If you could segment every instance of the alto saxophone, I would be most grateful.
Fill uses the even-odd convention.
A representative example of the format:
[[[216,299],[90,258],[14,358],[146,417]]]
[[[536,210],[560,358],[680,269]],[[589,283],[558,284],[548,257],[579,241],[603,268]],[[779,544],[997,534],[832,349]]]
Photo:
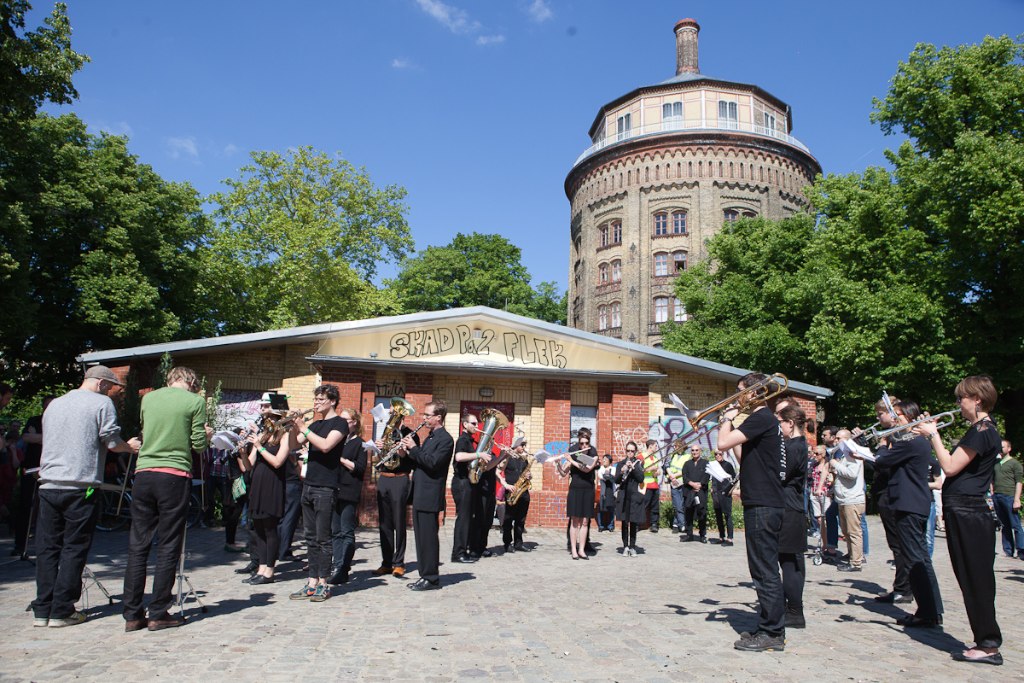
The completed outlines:
[[[505,501],[507,505],[516,505],[524,493],[532,489],[532,480],[526,476],[533,464],[532,457],[526,457],[527,466],[521,474],[511,489],[506,495]]]

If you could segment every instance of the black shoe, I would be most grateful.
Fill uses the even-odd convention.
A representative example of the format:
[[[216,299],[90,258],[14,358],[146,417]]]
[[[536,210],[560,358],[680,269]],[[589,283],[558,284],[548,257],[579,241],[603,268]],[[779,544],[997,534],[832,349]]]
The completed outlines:
[[[250,563],[243,567],[234,570],[234,573],[239,574],[253,574],[258,569],[258,565],[250,562]]]
[[[680,542],[693,542],[695,537],[691,534],[680,538]]]
[[[521,543],[514,546],[513,546],[516,551],[521,552],[530,552],[530,549],[526,547]]]
[[[722,541],[722,546],[725,547],[730,547],[734,545],[734,544],[733,540],[729,539]]]
[[[425,579],[421,579],[410,585],[410,589],[414,591],[423,591],[436,590],[440,589],[440,585],[439,581],[434,581],[432,582]]]
[[[898,594],[893,592],[874,598],[876,602],[888,604],[906,604],[912,602],[913,598],[909,595]]]
[[[286,561],[298,561],[298,558],[290,551],[285,554],[279,558],[279,561],[285,562]]]
[[[480,559],[481,558],[481,554],[474,551],[471,551],[466,554],[470,557],[475,561]]]
[[[658,533],[658,528],[657,526],[653,526],[650,528],[650,532],[653,533]]]
[[[784,651],[785,647],[785,640],[783,636],[771,636],[763,631],[759,631],[746,638],[742,638],[734,643],[734,648],[738,650],[755,652],[768,651]]]
[[[457,563],[463,563],[468,564],[476,562],[478,558],[475,557],[470,554],[463,554],[452,560]]]
[[[489,558],[493,556],[493,552],[488,549],[484,549],[480,554],[481,557],[485,558]]]
[[[713,538],[708,541],[711,544],[722,544],[724,543],[724,539],[717,539]]]
[[[246,582],[250,585],[256,586],[257,585],[263,585],[275,583],[275,579],[271,577],[267,577],[262,575],[257,574]]]
[[[504,546],[504,550],[506,554],[510,554],[515,552],[515,548],[512,544],[508,544]]]
[[[802,629],[806,627],[806,623],[805,618],[801,609],[791,608],[787,608],[785,612],[785,628],[793,628]]]
[[[338,567],[333,570],[332,575],[328,578],[327,583],[331,585],[341,585],[347,583],[349,579],[349,571],[343,567]]]
[[[708,543],[708,539],[704,536],[701,536],[699,540],[701,544],[706,544]]]
[[[1003,664],[1003,659],[1000,653],[998,652],[978,658],[968,658],[961,652],[954,652],[951,657],[956,661],[972,663],[981,663],[999,666]]]
[[[941,615],[935,618],[922,618],[915,615],[907,615],[896,620],[897,624],[906,628],[941,628],[943,621]]]

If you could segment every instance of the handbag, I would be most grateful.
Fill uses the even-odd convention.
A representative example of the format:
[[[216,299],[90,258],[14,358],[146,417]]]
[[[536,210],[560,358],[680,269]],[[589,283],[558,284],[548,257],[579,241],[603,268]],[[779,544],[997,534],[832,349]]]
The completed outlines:
[[[236,501],[247,495],[247,487],[244,476],[239,476],[233,481],[231,489],[233,499]]]

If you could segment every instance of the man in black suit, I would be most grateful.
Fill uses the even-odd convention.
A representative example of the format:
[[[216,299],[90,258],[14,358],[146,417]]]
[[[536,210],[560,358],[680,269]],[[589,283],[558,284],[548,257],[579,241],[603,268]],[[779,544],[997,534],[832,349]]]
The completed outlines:
[[[410,435],[401,440],[408,453],[408,458],[416,464],[413,491],[413,524],[419,574],[421,578],[408,588],[418,591],[439,589],[439,562],[438,513],[445,509],[445,495],[447,475],[454,451],[454,442],[443,426],[448,408],[443,400],[435,400],[425,406],[423,416],[431,432],[420,446],[416,446]]]
[[[698,523],[700,543],[707,543],[707,493],[710,476],[707,472],[707,463],[702,456],[702,448],[698,445],[690,445],[691,460],[685,464],[682,470],[684,486],[685,534],[684,540],[690,542],[694,541],[693,528],[695,516]]]
[[[904,561],[908,571],[910,587],[917,605],[916,613],[899,619],[896,623],[908,627],[935,627],[942,624],[943,605],[927,546],[926,531],[932,498],[929,480],[931,448],[927,439],[908,431],[890,438],[888,443],[876,452],[876,469],[888,475],[888,500]],[[903,399],[894,405],[898,423],[905,424],[918,418],[921,413],[917,404]]]

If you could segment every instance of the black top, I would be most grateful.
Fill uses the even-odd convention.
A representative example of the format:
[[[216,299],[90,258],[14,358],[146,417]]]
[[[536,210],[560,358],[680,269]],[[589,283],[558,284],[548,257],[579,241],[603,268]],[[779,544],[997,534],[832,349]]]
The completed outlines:
[[[919,436],[908,440],[900,440],[879,448],[876,454],[876,470],[886,472],[888,476],[887,491],[889,509],[929,516],[933,495],[928,487],[931,453],[931,448],[927,439]]]
[[[787,455],[787,469],[786,478],[783,484],[783,491],[786,509],[804,512],[804,492],[808,468],[808,456],[809,450],[807,441],[805,436],[799,436],[784,441]]]
[[[464,431],[459,436],[455,445],[455,453],[466,452],[476,452],[476,447],[473,440],[473,436],[470,432]],[[467,479],[469,475],[469,469],[470,462],[457,462],[453,460],[453,476],[458,479]]]
[[[414,463],[407,458],[403,457],[398,460],[398,465],[392,469],[385,470],[396,474],[406,474],[412,471],[415,467]],[[413,433],[412,429],[402,424],[398,430],[403,438],[411,434],[414,442],[417,446],[420,442],[418,433]],[[383,457],[384,453],[380,455]]]
[[[752,413],[737,429],[748,438],[741,446],[742,457],[740,471],[741,503],[746,506],[784,507],[783,484],[787,473],[786,454],[778,421],[769,408],[762,408]]]
[[[447,474],[454,453],[454,440],[442,427],[434,430],[424,439],[423,444],[412,449],[407,457],[417,466],[414,478],[412,506],[414,510],[429,512],[439,512],[445,509],[445,495]]]
[[[346,466],[340,466],[338,477],[339,482],[336,499],[345,502],[356,503],[360,501],[364,475],[367,465],[367,458],[366,451],[363,447],[363,440],[357,435],[349,435],[343,447],[341,457],[355,463],[354,469],[350,472]]]
[[[34,468],[38,468],[40,464],[42,449],[42,444],[25,443],[24,458],[22,465],[23,471]],[[22,435],[29,433],[31,427],[36,434],[42,434],[42,416],[38,415],[29,418],[26,422],[23,430]]]
[[[711,482],[712,490],[715,495],[723,495],[728,489],[732,487],[731,483],[727,481],[720,481],[713,479]],[[735,477],[735,469],[731,463],[727,460],[724,459],[718,463],[730,477]]]
[[[309,447],[309,456],[305,482],[307,485],[333,488],[337,489],[339,485],[340,460],[349,430],[347,421],[338,416],[328,419],[315,421],[308,426],[309,430],[321,437],[326,437],[331,431],[340,431],[343,437],[334,448],[327,452],[320,451],[310,442]]]
[[[621,461],[614,466],[614,478],[619,487],[616,499],[616,514],[619,520],[628,522],[641,523],[646,519],[646,512],[644,508],[644,494],[638,489],[644,480],[642,459],[638,458],[630,473],[624,476],[623,471],[628,460]]]
[[[256,458],[252,472],[252,482],[249,491],[249,513],[254,519],[273,518],[283,517],[285,492],[284,482],[285,478],[284,466],[274,467],[268,463],[262,454],[257,451]],[[267,444],[264,449],[272,455],[276,455],[280,446]]]
[[[959,446],[972,449],[977,454],[958,475],[947,476],[942,489],[943,494],[982,496],[987,492],[992,481],[995,464],[1000,459],[1001,445],[1001,436],[992,420],[986,417],[972,425],[959,442]]]
[[[513,455],[509,457],[505,463],[504,470],[504,476],[506,483],[511,485],[517,483],[520,477],[528,468],[528,459],[524,456],[522,457]]]
[[[570,481],[569,488],[595,489],[597,465],[593,469],[588,472],[570,466]],[[597,456],[596,447],[590,446],[585,453],[596,460]],[[579,463],[579,454],[574,454],[569,457]],[[578,449],[580,445],[576,444],[574,450]]]
[[[707,461],[702,458],[695,460],[691,459],[685,463],[682,469],[682,473],[685,489],[688,493],[695,490],[687,485],[692,482],[699,482],[702,486],[701,491],[706,492],[710,476],[707,472]]]

